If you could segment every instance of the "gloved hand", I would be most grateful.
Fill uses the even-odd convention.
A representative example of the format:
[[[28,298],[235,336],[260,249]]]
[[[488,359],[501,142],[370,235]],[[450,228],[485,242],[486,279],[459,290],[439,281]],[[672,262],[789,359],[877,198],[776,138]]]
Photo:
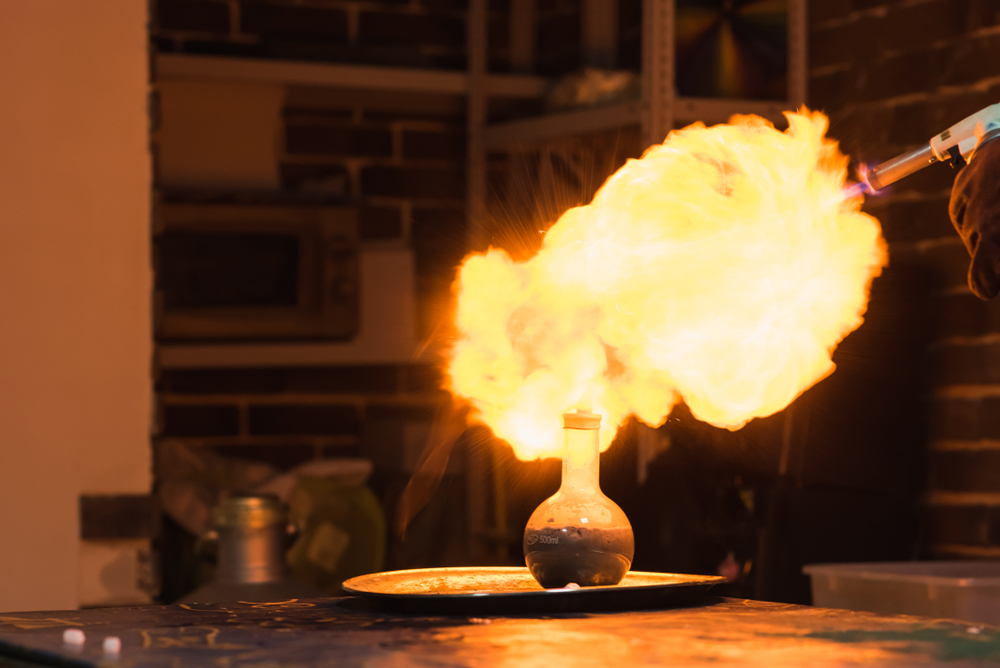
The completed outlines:
[[[974,152],[968,165],[960,171],[953,186],[949,208],[951,220],[971,256],[968,278],[969,286],[978,297],[985,300],[995,297],[1000,291],[1000,138],[981,146]]]

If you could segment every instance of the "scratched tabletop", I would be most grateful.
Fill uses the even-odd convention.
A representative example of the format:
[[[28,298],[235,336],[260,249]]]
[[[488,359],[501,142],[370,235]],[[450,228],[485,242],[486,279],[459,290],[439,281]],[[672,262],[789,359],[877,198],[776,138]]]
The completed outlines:
[[[278,668],[329,666],[377,668],[450,667],[675,666],[852,666],[972,666],[1000,664],[1000,628],[950,620],[885,615],[731,599],[707,599],[700,606],[655,611],[478,618],[401,615],[372,612],[357,598],[330,598],[267,603],[156,606],[57,612],[0,613],[0,666],[8,656],[30,665],[149,667]],[[82,629],[87,637],[83,648],[75,651],[63,645],[63,631],[70,628]],[[121,638],[121,653],[104,656],[101,643],[107,635]]]

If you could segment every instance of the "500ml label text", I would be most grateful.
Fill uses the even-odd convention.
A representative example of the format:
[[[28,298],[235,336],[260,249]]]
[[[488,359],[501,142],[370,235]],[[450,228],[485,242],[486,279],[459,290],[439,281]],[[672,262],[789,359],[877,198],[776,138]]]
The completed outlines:
[[[559,540],[558,536],[544,536],[538,536],[538,542],[544,544],[558,544]]]

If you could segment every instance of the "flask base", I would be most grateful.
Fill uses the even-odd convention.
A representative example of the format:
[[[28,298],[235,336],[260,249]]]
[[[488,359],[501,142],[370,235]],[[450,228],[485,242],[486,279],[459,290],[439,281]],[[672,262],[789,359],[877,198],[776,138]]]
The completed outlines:
[[[583,551],[540,551],[529,553],[526,557],[526,564],[533,577],[546,589],[561,588],[571,583],[575,583],[581,586],[617,585],[621,581],[629,570],[631,564],[623,555],[585,550]]]

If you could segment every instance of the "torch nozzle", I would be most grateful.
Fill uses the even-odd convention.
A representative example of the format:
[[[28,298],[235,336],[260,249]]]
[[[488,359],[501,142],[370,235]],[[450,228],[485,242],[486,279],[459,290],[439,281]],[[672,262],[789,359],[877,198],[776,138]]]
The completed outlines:
[[[867,179],[872,191],[876,191],[918,171],[939,160],[929,143],[919,148],[900,155],[873,168],[867,172]]]

